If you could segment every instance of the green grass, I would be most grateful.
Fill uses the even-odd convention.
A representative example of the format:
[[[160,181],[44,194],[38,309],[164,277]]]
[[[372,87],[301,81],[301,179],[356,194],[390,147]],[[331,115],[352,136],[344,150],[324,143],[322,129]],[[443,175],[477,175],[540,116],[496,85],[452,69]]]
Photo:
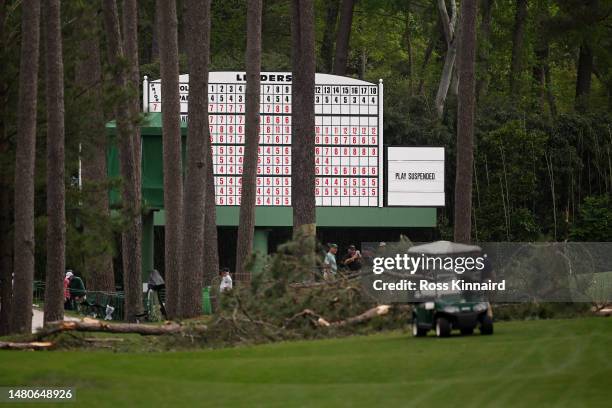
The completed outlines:
[[[500,406],[609,407],[612,400],[612,320],[604,318],[509,322],[497,323],[494,336],[453,337],[448,339],[426,338],[414,339],[407,333],[393,333],[328,340],[293,342],[250,347],[183,352],[129,354],[125,353],[71,351],[63,352],[0,352],[0,385],[47,385],[76,387],[78,406],[277,406],[346,406],[381,407],[402,406],[427,407]]]

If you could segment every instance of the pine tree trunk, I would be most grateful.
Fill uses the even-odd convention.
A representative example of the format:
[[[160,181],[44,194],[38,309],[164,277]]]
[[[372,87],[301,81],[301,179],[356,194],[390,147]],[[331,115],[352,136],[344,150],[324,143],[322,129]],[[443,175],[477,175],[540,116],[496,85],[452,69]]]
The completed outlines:
[[[130,120],[132,124],[134,147],[135,179],[137,192],[136,196],[137,200],[135,204],[136,208],[141,208],[141,141],[140,128],[138,125],[140,113],[139,86],[140,82],[138,36],[138,4],[137,0],[124,0],[123,13],[123,26],[124,30],[123,43],[128,66],[128,82],[131,89]],[[141,230],[137,232],[141,235]]]
[[[580,112],[587,112],[589,105],[589,99],[591,87],[591,78],[593,71],[593,54],[590,46],[586,40],[584,40],[580,47],[577,69],[576,90],[575,109]]]
[[[138,221],[134,223],[131,233],[137,237],[138,251],[142,253],[142,224],[141,211],[142,207],[141,176],[141,139],[139,122],[140,112],[139,85],[140,81],[139,74],[138,20],[138,0],[124,0],[123,6],[123,43],[125,56],[127,64],[127,82],[129,93],[128,99],[130,128],[133,145],[133,175],[135,192],[133,206],[137,213]],[[139,300],[142,296],[142,260],[140,256],[138,265],[131,270],[129,275],[124,274],[124,286],[130,287],[132,291],[140,291]],[[143,306],[139,305],[137,310],[141,310]],[[135,309],[137,305],[133,305],[131,309]],[[136,301],[136,296],[131,300]]]
[[[293,230],[294,236],[309,237],[314,241],[316,234],[315,187],[314,101],[315,62],[314,47],[314,13],[312,0],[294,0],[292,10],[292,35],[293,49],[292,58],[293,72],[292,95],[292,182],[291,189],[293,213]]]
[[[409,83],[409,95],[413,95],[414,91],[414,74],[413,76],[414,69],[412,39],[412,29],[410,13],[410,2],[407,2],[406,6],[405,15],[404,40],[406,48],[407,58],[407,71]]]
[[[331,73],[333,68],[334,52],[334,40],[338,18],[339,6],[339,0],[326,0],[326,10],[325,27],[322,42],[320,49],[320,53],[323,64],[323,70],[327,73]]]
[[[128,89],[128,94],[122,93],[116,101],[115,112],[117,124],[119,144],[120,170],[122,178],[122,200],[123,214],[127,222],[125,229],[122,234],[122,259],[125,300],[125,319],[131,322],[136,321],[136,316],[142,312],[142,292],[141,271],[142,253],[140,232],[142,223],[140,208],[136,206],[139,201],[137,195],[139,190],[136,185],[136,170],[132,124],[130,118],[130,101],[127,69],[120,63],[124,57],[118,11],[115,0],[104,0],[104,15],[107,37],[108,59],[114,70],[115,87],[124,91]]]
[[[12,196],[12,189],[9,170],[4,166],[0,166],[0,336],[8,334],[10,330],[11,304],[13,287],[12,276],[13,271],[12,262],[13,241],[12,220],[11,214],[13,212],[11,200]],[[10,155],[5,123],[8,111],[7,104],[7,99],[8,95],[6,81],[6,71],[4,65],[0,65],[0,110],[0,156],[7,157]],[[4,32],[6,12],[6,1],[0,0],[0,49],[5,46]]]
[[[65,249],[66,233],[65,210],[65,192],[64,147],[65,139],[64,112],[64,91],[60,1],[56,0],[48,0],[45,4],[46,40],[46,89],[47,111],[47,228],[47,252],[44,315],[44,322],[63,320],[63,282],[65,267]]]
[[[87,218],[83,219],[84,229],[88,234],[100,236],[109,240],[113,238],[106,226],[110,220],[109,201],[106,183],[107,177],[107,169],[106,158],[108,147],[104,115],[101,109],[95,108],[102,99],[102,74],[99,38],[100,32],[98,25],[92,22],[97,21],[97,7],[88,6],[85,11],[85,15],[80,25],[79,30],[81,36],[80,49],[80,59],[76,66],[75,81],[82,93],[83,102],[88,108],[86,120],[81,121],[79,130],[83,141],[81,156],[84,202],[87,207],[93,209],[100,219],[90,224]],[[112,254],[111,248],[102,247],[91,254],[86,264],[85,276],[87,277],[88,289],[95,291],[115,291],[115,285]]]
[[[516,8],[515,19],[512,37],[512,45],[511,64],[509,76],[509,87],[511,96],[514,97],[518,96],[520,89],[520,77],[522,70],[523,51],[525,26],[527,15],[527,0],[516,0]]]
[[[476,96],[477,100],[486,95],[488,90],[488,86],[490,78],[488,70],[489,68],[490,50],[492,47],[490,42],[492,26],[492,11],[495,0],[482,0],[480,32],[478,36],[479,40],[479,43],[477,59],[479,68],[481,74],[476,83]]]
[[[194,317],[201,314],[201,294],[204,275],[204,249],[206,182],[206,163],[209,158],[206,149],[206,139],[210,138],[208,115],[208,64],[210,49],[209,21],[211,0],[187,0],[185,12],[186,44],[190,78],[189,97],[189,122],[187,140],[187,159],[184,191],[183,254],[183,275],[181,281],[181,317]]]
[[[0,262],[0,336],[8,334],[10,331],[11,304],[13,287],[12,289],[12,239],[13,235],[11,227],[11,189],[4,173],[2,175],[2,185],[0,185]],[[0,128],[0,137],[4,137],[4,130]],[[3,145],[2,152],[4,154],[5,150]]]
[[[355,1],[353,0],[342,0],[340,12],[340,18],[337,32],[334,64],[333,69],[334,74],[339,75],[346,75],[349,47],[354,5]]]
[[[210,139],[206,139],[206,153],[207,151],[206,170],[205,217],[204,225],[204,267],[205,271],[204,282],[207,285],[211,285],[213,279],[218,275],[219,271],[218,238],[216,219],[216,195],[214,183],[213,163]]]
[[[22,17],[21,56],[19,78],[19,94],[17,122],[18,128],[16,147],[15,180],[15,199],[14,260],[14,277],[11,331],[18,333],[31,333],[32,311],[35,242],[34,237],[34,169],[36,150],[37,90],[38,81],[40,4],[40,0],[22,0]]]
[[[214,182],[213,155],[210,137],[206,139],[206,150],[207,154],[206,167],[205,222],[204,233],[204,262],[205,272],[204,281],[206,285],[211,285],[214,277],[218,276],[219,270],[218,236],[216,216],[216,195]],[[208,30],[210,31],[211,18],[209,22]],[[210,55],[209,57],[209,65],[210,63]]]
[[[159,21],[158,14],[156,9],[154,14],[152,31],[151,50],[151,62],[158,61],[159,59]]]
[[[467,243],[471,241],[472,186],[473,170],[473,150],[475,99],[475,69],[476,35],[477,0],[463,0],[461,4],[461,46],[458,63],[459,79],[459,91],[457,121],[457,155],[455,193],[455,221],[454,238],[455,242]]]
[[[241,197],[236,258],[236,273],[243,274],[247,272],[245,265],[252,253],[255,222],[256,188],[259,135],[260,109],[260,82],[261,60],[261,30],[262,0],[248,0],[247,13],[247,38],[246,61],[246,81],[245,142],[241,191]]]
[[[538,2],[538,8],[535,16],[536,22],[536,37],[534,43],[534,55],[535,59],[532,71],[533,87],[536,109],[540,112],[544,112],[547,99],[547,76],[549,72],[549,41],[547,36],[545,24],[549,17],[549,6],[547,1]]]
[[[157,0],[156,6],[159,17],[160,29],[160,55],[163,141],[164,207],[166,214],[165,237],[165,262],[166,308],[169,319],[180,315],[180,293],[182,242],[182,224],[183,190],[182,185],[180,110],[179,87],[178,45],[176,0]]]

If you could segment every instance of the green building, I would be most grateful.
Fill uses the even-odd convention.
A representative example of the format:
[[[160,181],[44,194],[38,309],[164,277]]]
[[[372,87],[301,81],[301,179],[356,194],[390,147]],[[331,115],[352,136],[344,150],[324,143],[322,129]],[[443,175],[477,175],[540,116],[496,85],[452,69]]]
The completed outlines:
[[[316,219],[318,239],[322,242],[337,242],[342,253],[349,244],[396,240],[403,234],[414,240],[432,240],[437,216],[435,206],[426,206],[418,200],[423,196],[409,189],[408,198],[417,197],[415,206],[387,206],[384,172],[388,170],[385,162],[382,129],[382,82],[375,84],[351,78],[317,73],[315,91],[315,121],[317,154],[317,202]],[[283,192],[266,196],[257,207],[254,249],[265,254],[291,237],[292,211],[290,204],[291,90],[291,73],[262,73],[260,147],[277,153],[261,152],[262,166],[258,170],[258,180],[282,180]],[[219,174],[229,181],[238,180],[241,172],[241,152],[228,156],[226,151],[243,147],[243,130],[245,80],[243,72],[211,72],[209,78],[209,115],[215,170],[220,265],[234,270],[236,237],[239,214],[239,192],[232,190],[232,196],[217,183]],[[163,271],[163,229],[165,222],[163,195],[163,167],[160,80],[149,82],[145,76],[143,84],[143,106],[144,116],[140,129],[142,141],[142,195],[145,212],[143,216],[143,272],[155,268]],[[184,147],[187,130],[188,74],[180,76],[181,127]],[[110,178],[120,176],[118,149],[114,146],[109,150],[108,169]],[[401,152],[398,162],[392,162],[393,171],[406,177],[406,171],[421,171],[417,153],[416,161],[403,168]],[[400,205],[406,205],[402,183],[409,183],[396,175],[392,185],[399,188]],[[107,125],[109,136],[116,136],[115,122]],[[341,179],[346,185],[327,190],[326,183],[338,184]],[[111,195],[111,201],[116,203],[120,197],[115,190]],[[443,167],[440,180],[443,186]]]

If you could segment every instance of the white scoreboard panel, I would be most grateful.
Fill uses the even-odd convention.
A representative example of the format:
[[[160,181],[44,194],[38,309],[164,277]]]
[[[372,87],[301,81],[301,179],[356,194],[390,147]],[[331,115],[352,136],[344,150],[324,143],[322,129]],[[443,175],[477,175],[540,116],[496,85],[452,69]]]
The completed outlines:
[[[402,147],[389,146],[387,152],[387,205],[392,206],[434,206],[443,207],[445,203],[445,151],[443,147]]]
[[[323,74],[315,74],[315,141],[316,205],[321,206],[382,206],[382,154],[382,84],[374,84],[352,78]],[[291,140],[292,136],[291,73],[263,72],[261,78],[260,126],[257,176],[257,193],[256,204],[260,206],[291,206]],[[210,72],[209,77],[209,119],[214,168],[217,205],[240,206],[245,134],[245,74],[241,72]],[[145,112],[161,112],[161,84],[159,80],[148,82],[146,76],[143,86],[143,108]],[[186,122],[188,113],[189,75],[181,75],[179,89],[181,100],[181,119]]]

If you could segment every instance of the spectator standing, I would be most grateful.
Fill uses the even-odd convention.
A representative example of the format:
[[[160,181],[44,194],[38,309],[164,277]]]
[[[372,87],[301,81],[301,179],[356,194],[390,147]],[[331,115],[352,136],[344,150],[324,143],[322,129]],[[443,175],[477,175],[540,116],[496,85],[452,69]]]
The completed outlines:
[[[220,292],[228,291],[232,289],[233,287],[233,283],[232,279],[230,275],[229,268],[225,267],[220,271],[221,279],[220,288]]]
[[[324,260],[324,279],[329,280],[335,277],[337,273],[337,266],[336,257],[338,246],[334,243],[329,244],[329,248]]]
[[[70,303],[73,308],[76,308],[76,303],[81,303],[86,297],[86,289],[83,280],[79,276],[73,275],[70,279],[69,285],[68,285],[70,297]]]
[[[359,250],[356,249],[355,245],[350,245],[348,249],[347,254],[343,262],[344,265],[351,271],[359,271],[362,266],[362,256]]]
[[[71,280],[74,275],[72,271],[73,270],[67,270],[64,280],[63,284],[64,290],[64,307],[67,311],[71,309],[69,284],[70,285]]]

